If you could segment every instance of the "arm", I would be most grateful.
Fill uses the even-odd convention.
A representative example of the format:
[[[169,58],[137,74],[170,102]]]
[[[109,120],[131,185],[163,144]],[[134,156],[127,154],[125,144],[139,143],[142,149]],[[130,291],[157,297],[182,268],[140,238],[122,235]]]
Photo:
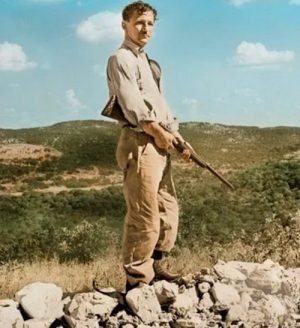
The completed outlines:
[[[151,110],[147,106],[142,96],[138,86],[136,74],[137,66],[132,55],[125,52],[122,52],[109,58],[107,70],[108,76],[108,83],[112,86],[113,92],[116,95],[125,117],[132,125],[141,127],[140,122],[145,120],[148,121],[155,121],[156,119]]]

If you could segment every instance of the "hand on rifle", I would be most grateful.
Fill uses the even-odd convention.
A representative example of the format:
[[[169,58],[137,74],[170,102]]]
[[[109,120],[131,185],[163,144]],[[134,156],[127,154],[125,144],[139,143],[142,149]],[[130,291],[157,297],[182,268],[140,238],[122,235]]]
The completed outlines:
[[[156,145],[160,148],[168,151],[174,149],[174,147],[177,143],[176,137],[171,133],[163,128],[156,122],[144,122],[142,126],[145,132],[153,137]]]
[[[174,135],[176,139],[177,143],[181,143],[184,147],[183,151],[181,153],[182,158],[186,161],[189,162],[191,156],[194,151],[191,145],[183,139],[179,132],[175,132]]]

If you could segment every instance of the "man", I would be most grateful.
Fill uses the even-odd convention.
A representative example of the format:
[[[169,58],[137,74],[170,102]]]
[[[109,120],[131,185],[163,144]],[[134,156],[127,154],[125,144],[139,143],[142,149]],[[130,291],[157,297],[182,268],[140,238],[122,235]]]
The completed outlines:
[[[159,66],[152,61],[155,71],[151,70],[149,61],[144,49],[152,35],[154,25],[158,12],[150,5],[141,1],[137,1],[126,6],[122,13],[122,27],[124,31],[124,41],[121,47],[108,60],[107,74],[110,97],[115,95],[128,123],[122,123],[122,129],[116,153],[118,165],[124,172],[124,194],[127,206],[127,213],[125,219],[123,237],[123,258],[127,281],[127,289],[133,288],[141,282],[148,284],[155,278],[171,280],[180,276],[167,271],[161,265],[163,254],[169,252],[174,245],[176,237],[178,224],[178,207],[171,174],[171,164],[169,151],[173,149],[177,138],[184,141],[178,132],[178,125],[169,108],[162,92]],[[188,158],[190,154],[186,150],[183,158]],[[161,126],[168,126],[168,130]]]

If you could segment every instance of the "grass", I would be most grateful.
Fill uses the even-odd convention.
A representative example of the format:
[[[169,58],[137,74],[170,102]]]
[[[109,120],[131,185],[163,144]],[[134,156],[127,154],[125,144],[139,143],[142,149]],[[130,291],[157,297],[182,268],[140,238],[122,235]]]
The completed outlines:
[[[124,288],[125,282],[125,277],[122,266],[122,262],[120,248],[112,246],[107,254],[88,263],[82,263],[74,262],[62,263],[57,259],[21,263],[19,262],[13,262],[0,266],[0,299],[7,298],[12,298],[15,293],[27,284],[37,281],[54,283],[63,288],[65,294],[91,291],[93,284],[93,279],[96,279],[98,286],[105,287],[113,287],[120,291]],[[284,229],[277,225],[270,227],[261,233],[253,236],[254,243],[245,243],[241,238],[225,245],[216,243],[198,248],[191,248],[175,246],[174,250],[171,253],[166,259],[164,265],[168,268],[175,272],[179,272],[183,275],[199,272],[202,268],[211,268],[219,260],[229,261],[233,260],[253,262],[262,262],[268,259],[278,262],[282,265],[297,267],[300,265],[300,256],[298,250],[300,246],[300,210],[295,219],[293,229]]]
[[[54,283],[63,288],[64,293],[71,293],[92,290],[92,283],[94,278],[96,278],[98,285],[105,287],[111,286],[121,291],[124,287],[125,283],[125,277],[122,266],[122,261],[119,250],[112,248],[111,252],[106,256],[85,264],[80,264],[76,262],[62,263],[55,259],[48,261],[39,261],[31,263],[12,263],[0,266],[0,299],[5,298],[12,298],[15,293],[27,284],[37,281]],[[173,255],[167,258],[164,265],[168,268],[186,274],[199,271],[201,268],[210,267],[214,264],[214,256],[209,256],[209,249],[204,249],[197,253],[193,252],[187,248],[174,250]]]

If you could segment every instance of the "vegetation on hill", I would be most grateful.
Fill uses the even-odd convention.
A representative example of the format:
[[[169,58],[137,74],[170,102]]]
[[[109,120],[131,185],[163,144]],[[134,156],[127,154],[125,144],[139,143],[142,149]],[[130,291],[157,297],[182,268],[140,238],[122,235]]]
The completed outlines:
[[[92,183],[91,179],[66,181],[61,177],[65,172],[74,173],[79,169],[95,167],[106,177],[117,170],[114,157],[119,128],[113,123],[98,121],[79,121],[56,124],[50,127],[18,130],[0,130],[0,143],[22,142],[41,145],[54,148],[61,152],[63,156],[41,162],[35,159],[0,163],[2,194],[0,198],[0,224],[1,228],[0,253],[0,263],[56,258],[61,262],[73,260],[81,262],[88,262],[106,253],[112,248],[119,248],[125,208],[121,185],[106,187],[101,190],[75,190],[80,186],[87,186]],[[207,172],[190,164],[184,164],[179,160],[175,166],[174,175],[181,212],[177,251],[185,246],[194,249],[223,246],[238,241],[245,245],[252,245],[254,237],[264,243],[264,247],[260,252],[266,251],[269,246],[266,238],[262,238],[268,230],[292,228],[294,224],[293,218],[300,206],[300,162],[296,155],[300,148],[300,128],[286,128],[282,127],[263,129],[252,127],[236,127],[198,123],[186,123],[181,125],[182,133],[205,159],[222,172],[237,188],[233,191],[229,190]],[[74,189],[58,193],[42,193],[34,191],[37,187],[46,187],[50,178],[53,183],[64,184]],[[16,184],[21,180],[27,185],[22,189],[23,194],[17,197],[5,192],[5,184]]]

